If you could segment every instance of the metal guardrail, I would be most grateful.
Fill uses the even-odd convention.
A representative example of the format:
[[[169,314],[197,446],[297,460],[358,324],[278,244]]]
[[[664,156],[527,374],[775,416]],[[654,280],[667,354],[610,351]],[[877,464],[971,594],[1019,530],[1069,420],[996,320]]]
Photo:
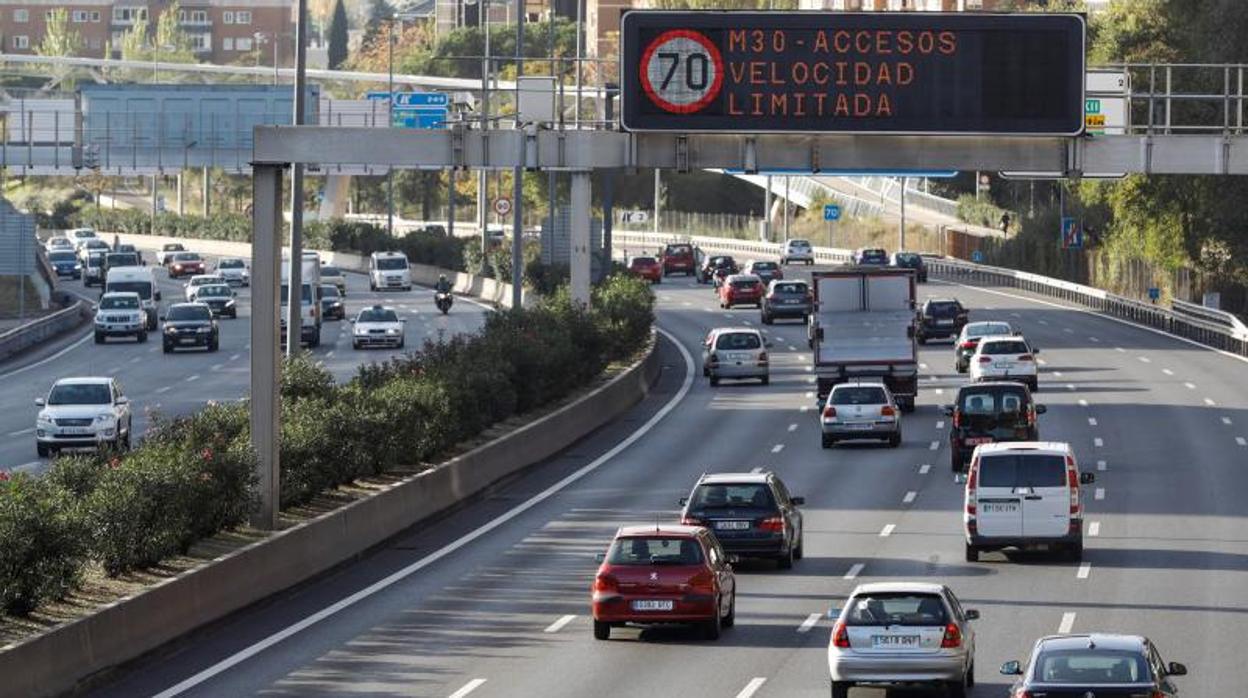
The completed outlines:
[[[926,262],[930,272],[954,281],[965,281],[973,284],[1016,288],[1079,305],[1140,325],[1149,327],[1237,355],[1248,357],[1248,329],[1234,315],[1179,301],[1176,308],[1168,308],[1116,295],[1100,289],[1022,271],[977,264],[949,258],[927,258]],[[638,248],[651,249],[673,241],[690,242],[708,251],[757,255],[778,255],[781,244],[668,234],[637,233],[613,233],[614,244],[622,248],[637,244]],[[816,261],[832,263],[847,263],[852,253],[843,249],[814,247]]]

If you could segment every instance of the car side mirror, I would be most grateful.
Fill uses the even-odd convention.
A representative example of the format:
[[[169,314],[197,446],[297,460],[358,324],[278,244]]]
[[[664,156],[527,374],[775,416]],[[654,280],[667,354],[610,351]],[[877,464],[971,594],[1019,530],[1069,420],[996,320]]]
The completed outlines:
[[[1184,664],[1176,662],[1170,662],[1167,666],[1166,673],[1170,676],[1185,676],[1188,672],[1187,668]]]
[[[116,399],[115,405],[122,406],[129,404],[129,397],[121,396]]]
[[[1019,661],[1013,660],[1015,661],[1008,661],[1001,665],[1000,672],[1002,675],[1013,676],[1019,676],[1023,674],[1021,664]]]
[[[683,506],[687,505],[688,501],[688,497],[681,497],[678,501],[679,506]]]
[[[1080,484],[1085,485],[1093,484],[1095,481],[1095,473],[1089,472],[1084,472],[1080,474]]]
[[[804,496],[793,496],[790,501],[794,504],[798,506],[805,505],[806,501]]]
[[[46,406],[46,402],[45,398],[40,397],[35,399],[35,405],[41,407]]]
[[[945,405],[942,407],[942,411],[945,416],[952,417],[955,409],[953,405]]]
[[[1037,414],[1045,414],[1047,411],[1047,406],[1043,404],[1036,404],[1035,410]]]
[[[974,609],[967,609],[964,613],[965,618],[969,621],[976,620],[980,619],[980,614],[978,610]]]

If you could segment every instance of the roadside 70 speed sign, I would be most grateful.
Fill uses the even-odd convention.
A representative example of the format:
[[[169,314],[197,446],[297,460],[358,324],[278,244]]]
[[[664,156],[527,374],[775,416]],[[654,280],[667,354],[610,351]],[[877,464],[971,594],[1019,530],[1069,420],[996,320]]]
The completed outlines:
[[[718,95],[723,82],[724,66],[720,51],[703,33],[684,29],[675,29],[660,34],[645,47],[640,64],[640,78],[643,89],[655,105],[670,113],[685,114],[697,112],[713,101]]]

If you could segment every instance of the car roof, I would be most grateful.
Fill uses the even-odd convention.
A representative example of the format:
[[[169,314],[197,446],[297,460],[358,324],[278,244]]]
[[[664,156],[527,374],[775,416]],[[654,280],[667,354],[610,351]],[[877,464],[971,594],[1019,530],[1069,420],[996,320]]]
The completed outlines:
[[[113,297],[130,297],[132,296],[137,298],[140,295],[136,292],[128,291],[113,291],[104,293],[101,297],[101,299]]]
[[[372,256],[380,258],[385,257],[406,257],[402,252],[392,251],[388,251],[380,252],[381,251],[372,253]]]
[[[705,529],[700,526],[694,526],[665,523],[623,526],[617,530],[616,537],[633,537],[656,534],[661,535],[687,537],[694,537]]]
[[[106,385],[111,384],[113,379],[109,377],[91,376],[86,376],[82,377],[72,377],[62,378],[55,381],[54,385]]]
[[[944,585],[928,582],[900,581],[898,582],[877,582],[860,584],[854,590],[851,596],[868,593],[913,592],[939,594],[945,589]]]
[[[956,298],[948,297],[935,297],[933,298],[928,298],[924,303],[955,303],[959,302]]]
[[[1051,441],[1023,441],[1021,442],[1001,442],[981,445],[977,447],[977,451],[981,456],[994,453],[1011,452],[1023,452],[1043,454],[1058,454],[1063,455],[1074,452],[1068,443]]]
[[[1054,635],[1042,637],[1037,641],[1036,648],[1053,649],[1085,649],[1093,647],[1097,649],[1143,651],[1146,640],[1143,636],[1108,633],[1092,633],[1088,634],[1064,635]]]
[[[741,327],[725,326],[713,328],[709,333],[717,335],[727,333],[747,333],[757,335],[761,337],[761,333],[758,329],[746,327]]]
[[[877,380],[855,380],[851,382],[838,383],[832,387],[831,392],[844,388],[863,387],[885,388],[886,387],[884,382]]]
[[[699,479],[698,484],[752,483],[764,483],[769,481],[772,477],[772,473],[768,472],[752,473],[747,472],[739,473],[730,473],[721,473],[705,474]]]

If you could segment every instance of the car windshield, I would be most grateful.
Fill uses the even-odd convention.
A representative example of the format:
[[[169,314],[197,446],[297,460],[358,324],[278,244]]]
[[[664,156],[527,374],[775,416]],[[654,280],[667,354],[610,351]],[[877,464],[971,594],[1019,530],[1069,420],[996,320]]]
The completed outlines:
[[[175,255],[174,256],[174,261],[200,261],[200,256],[196,253],[180,253]]]
[[[172,321],[191,321],[202,320],[206,321],[211,319],[211,312],[207,307],[196,305],[178,305],[170,308],[167,316],[167,320]]]
[[[716,341],[715,348],[721,350],[752,350],[761,348],[762,344],[758,335],[753,333],[745,332],[730,332],[719,335]]]
[[[92,267],[102,266],[104,261],[104,254],[99,253],[88,254],[87,262],[87,266]]]
[[[642,565],[696,565],[703,562],[701,547],[693,538],[652,536],[654,537],[633,537],[619,538],[614,541],[608,554],[607,561],[613,565],[635,566]]]
[[[770,487],[764,483],[715,484],[700,484],[696,489],[689,504],[690,510],[742,508],[775,509],[775,504]]]
[[[320,272],[321,276],[340,276],[343,274],[339,268],[332,266],[320,266]]]
[[[1021,487],[1064,487],[1067,480],[1065,460],[1061,455],[1037,453],[1016,453],[1006,452],[987,455],[980,458],[978,481],[980,487],[1016,488]]]
[[[986,336],[999,335],[1007,335],[1012,334],[1012,329],[1010,325],[1006,323],[971,323],[966,328],[966,337],[976,339]]]
[[[377,258],[376,265],[377,270],[406,270],[408,266],[407,259],[400,257]]]
[[[788,244],[790,248],[806,248],[810,247],[809,241],[804,240],[790,240]]]
[[[150,300],[152,293],[152,285],[150,282],[138,281],[115,281],[107,283],[107,292],[130,292],[137,293],[144,300]]]
[[[666,247],[665,252],[664,251],[665,256],[678,256],[691,255],[693,252],[692,247],[688,245],[670,245]]]
[[[948,616],[939,595],[928,593],[896,592],[878,592],[855,596],[849,603],[845,617],[845,624],[851,626],[945,626],[948,622]]]
[[[320,286],[321,295],[323,299],[328,298],[336,298],[340,296],[337,286],[330,284]]]
[[[787,282],[785,283],[776,283],[773,287],[775,293],[784,294],[796,294],[805,295],[807,292],[807,287],[804,283],[796,282]]]
[[[124,309],[131,310],[140,308],[140,301],[137,297],[127,296],[106,296],[101,299],[99,307],[104,310],[117,310]]]
[[[47,401],[47,405],[107,405],[112,403],[110,387],[106,384],[59,384],[53,387]]]
[[[1054,684],[1077,684],[1081,685],[1143,683],[1151,681],[1145,658],[1137,652],[1096,649],[1073,649],[1067,650],[1044,651],[1037,659],[1034,674],[1034,680]]]
[[[963,392],[960,401],[960,410],[967,415],[992,415],[1000,413],[1016,413],[1021,411],[1026,402],[1025,396],[1021,390],[975,390]]]
[[[979,344],[979,349],[980,353],[990,355],[1012,355],[1025,354],[1029,352],[1027,344],[1022,341],[1010,340],[1008,341],[996,341]]]
[[[77,258],[73,252],[63,251],[59,251],[57,252],[50,252],[48,255],[48,259],[52,262],[75,262]]]
[[[132,253],[112,253],[107,256],[110,267],[127,266],[139,266],[137,256]]]
[[[928,315],[937,318],[950,318],[954,317],[958,314],[959,308],[957,304],[953,302],[932,302],[927,304],[927,309]]]
[[[228,287],[220,285],[204,285],[197,293],[197,297],[201,298],[224,297],[230,297],[232,294]]]
[[[361,312],[357,320],[358,322],[367,323],[371,323],[398,322],[397,314],[392,310],[388,309],[366,309]]]
[[[218,268],[221,269],[242,269],[246,267],[242,260],[234,259],[228,259],[219,261]]]
[[[884,389],[877,386],[838,386],[832,391],[831,404],[836,405],[882,405],[888,402]]]
[[[897,253],[896,259],[899,264],[908,265],[918,265],[922,260],[918,254],[906,252],[904,253]]]

